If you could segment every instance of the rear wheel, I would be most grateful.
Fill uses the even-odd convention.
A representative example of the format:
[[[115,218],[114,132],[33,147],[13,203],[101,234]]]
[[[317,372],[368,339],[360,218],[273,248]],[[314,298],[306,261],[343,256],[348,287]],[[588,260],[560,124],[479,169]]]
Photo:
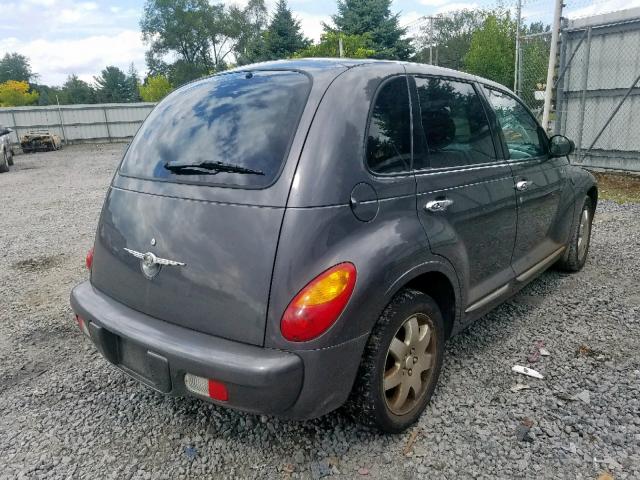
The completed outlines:
[[[397,294],[381,315],[369,339],[351,399],[351,408],[363,423],[370,424],[385,432],[396,433],[403,431],[415,422],[424,410],[434,391],[442,364],[444,347],[444,332],[442,316],[434,300],[422,292],[406,289]]]
[[[564,256],[558,263],[559,268],[571,272],[576,272],[582,269],[585,265],[589,249],[593,216],[593,203],[590,197],[586,195],[578,223],[574,229],[571,239]]]
[[[6,151],[3,151],[1,156],[0,157],[0,173],[8,172],[9,170],[8,156]]]

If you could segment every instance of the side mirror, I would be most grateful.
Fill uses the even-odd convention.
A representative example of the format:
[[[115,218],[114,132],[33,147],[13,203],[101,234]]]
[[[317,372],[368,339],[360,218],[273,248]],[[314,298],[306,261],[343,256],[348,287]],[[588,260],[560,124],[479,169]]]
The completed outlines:
[[[549,151],[551,157],[561,157],[566,156],[572,153],[575,149],[575,145],[573,141],[562,135],[555,135],[550,138],[549,143]]]
[[[4,128],[0,127],[0,136],[3,136],[8,134],[12,132],[12,130],[7,128]]]

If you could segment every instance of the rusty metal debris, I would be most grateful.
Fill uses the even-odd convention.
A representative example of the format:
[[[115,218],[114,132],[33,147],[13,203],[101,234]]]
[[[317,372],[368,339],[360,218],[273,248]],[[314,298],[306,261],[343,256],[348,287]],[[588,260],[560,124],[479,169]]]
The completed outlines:
[[[20,140],[22,150],[24,153],[28,153],[38,151],[49,151],[58,150],[63,147],[60,137],[47,130],[33,130],[22,136]]]

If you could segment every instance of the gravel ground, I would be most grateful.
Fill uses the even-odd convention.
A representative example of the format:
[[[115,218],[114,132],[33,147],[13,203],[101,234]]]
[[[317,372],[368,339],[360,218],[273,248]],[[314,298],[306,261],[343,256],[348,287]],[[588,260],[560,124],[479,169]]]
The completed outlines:
[[[84,256],[92,242],[100,207],[123,145],[75,146],[59,152],[19,156],[11,173],[0,175],[0,366],[0,478],[224,478],[472,478],[595,478],[608,471],[616,478],[640,478],[640,204],[619,205],[603,201],[598,207],[589,262],[580,274],[568,275],[551,271],[449,343],[443,373],[433,401],[414,430],[401,435],[383,436],[352,423],[341,411],[314,421],[298,423],[234,412],[187,398],[166,398],[130,379],[106,363],[75,327],[68,302],[70,288],[85,279]],[[511,373],[513,364],[531,365],[546,375],[542,381]],[[543,341],[550,354],[531,364],[526,362],[536,341]],[[517,383],[529,384],[529,389],[513,392]]]

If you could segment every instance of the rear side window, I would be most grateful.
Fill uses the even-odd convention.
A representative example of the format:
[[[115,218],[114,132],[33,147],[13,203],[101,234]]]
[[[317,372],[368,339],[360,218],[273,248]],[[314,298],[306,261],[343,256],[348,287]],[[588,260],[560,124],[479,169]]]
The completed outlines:
[[[286,71],[261,71],[225,74],[194,82],[171,94],[156,107],[143,124],[126,153],[121,170],[124,175],[142,178],[174,182],[215,184],[253,188],[261,188],[270,185],[278,176],[294,135],[311,86],[309,78],[301,73]]]
[[[378,92],[371,115],[367,140],[367,162],[370,169],[375,173],[386,174],[411,171],[411,119],[407,80],[406,77],[395,77],[384,84]]]
[[[419,78],[415,78],[418,95],[420,115],[424,135],[422,142],[425,146],[415,159],[415,168],[441,168],[473,165],[495,161],[496,155],[487,116],[479,97],[472,84],[439,78]]]
[[[538,124],[532,116],[522,104],[513,97],[500,91],[485,87],[489,101],[494,109],[499,123],[503,133],[505,142],[508,148],[510,159],[516,160],[539,157],[546,155],[546,143]]]

